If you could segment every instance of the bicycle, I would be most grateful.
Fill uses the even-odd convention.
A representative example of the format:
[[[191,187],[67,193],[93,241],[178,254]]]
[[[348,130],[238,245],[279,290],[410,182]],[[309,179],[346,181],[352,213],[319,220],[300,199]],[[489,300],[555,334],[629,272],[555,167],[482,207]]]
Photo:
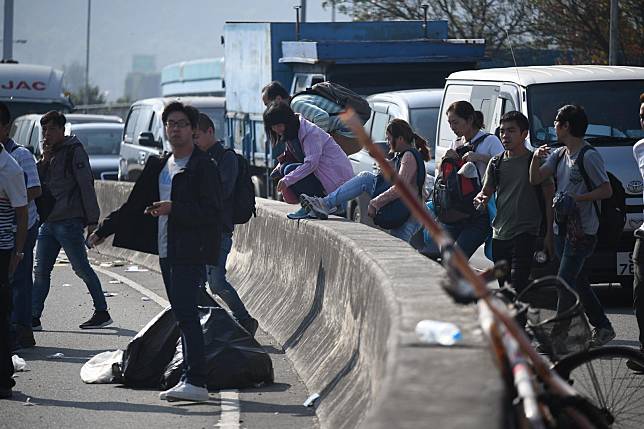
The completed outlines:
[[[442,263],[446,269],[450,280],[444,289],[459,303],[478,302],[483,312],[488,314],[489,330],[496,339],[493,347],[507,381],[512,380],[523,406],[527,424],[532,428],[559,427],[599,428],[611,427],[612,423],[602,410],[607,408],[600,399],[593,403],[590,397],[579,394],[572,385],[581,383],[579,378],[572,379],[573,374],[577,377],[577,370],[589,362],[593,362],[595,354],[577,356],[576,360],[570,358],[561,360],[558,369],[552,367],[548,360],[533,347],[529,338],[505,306],[491,292],[485,283],[490,281],[486,276],[475,273],[464,254],[456,247],[453,240],[427,212],[408,185],[399,179],[396,173],[368,136],[352,109],[340,115],[361,144],[376,160],[386,178],[396,186],[400,198],[410,210],[412,215],[422,224],[442,250]],[[509,357],[507,361],[502,360],[504,356]],[[502,362],[508,362],[509,368]],[[535,383],[535,374],[539,383]]]

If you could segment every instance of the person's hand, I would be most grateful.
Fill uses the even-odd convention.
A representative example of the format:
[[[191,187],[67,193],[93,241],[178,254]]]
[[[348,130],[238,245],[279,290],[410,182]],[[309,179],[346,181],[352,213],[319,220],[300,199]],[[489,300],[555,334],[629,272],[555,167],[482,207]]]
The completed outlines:
[[[374,218],[377,213],[377,208],[373,205],[371,203],[368,205],[368,209],[367,213],[368,217],[373,218]]]
[[[284,181],[283,179],[280,179],[277,184],[277,191],[283,193],[287,186]]]
[[[44,163],[49,163],[52,157],[54,151],[52,146],[48,144],[44,144],[42,152],[41,159]]]
[[[171,213],[172,201],[159,201],[155,202],[150,206],[145,209],[145,213],[154,216],[152,217],[157,217],[165,215],[169,215]]]
[[[87,240],[87,243],[91,249],[98,245],[102,244],[105,240],[106,239],[101,237],[96,234],[97,233],[92,232],[89,236]]]
[[[534,151],[533,157],[535,157],[542,160],[546,158],[550,153],[550,147],[547,145],[543,145],[539,147]]]
[[[92,225],[87,225],[87,233],[88,237],[97,229],[98,225],[96,224],[90,224]]]
[[[472,151],[469,151],[462,156],[463,161],[468,162],[474,162],[480,160],[480,155]]]
[[[475,206],[487,206],[490,197],[486,195],[482,192],[480,192],[475,196],[474,201]]]
[[[10,277],[12,276],[20,262],[24,258],[24,254],[22,253],[12,252],[11,257],[9,262],[8,273]]]

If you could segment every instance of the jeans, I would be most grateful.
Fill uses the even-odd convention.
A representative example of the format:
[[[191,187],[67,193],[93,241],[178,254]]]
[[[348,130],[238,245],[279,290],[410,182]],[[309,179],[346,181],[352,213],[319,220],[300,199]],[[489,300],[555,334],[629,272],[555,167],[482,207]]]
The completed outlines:
[[[13,293],[13,309],[10,322],[27,327],[31,327],[32,309],[33,270],[33,251],[38,233],[39,225],[37,221],[27,232],[27,234],[23,249],[24,256],[18,265],[13,275],[11,285]]]
[[[299,195],[303,194],[320,197],[326,195],[326,191],[317,177],[312,173],[299,181],[289,186],[289,189],[299,197]],[[303,164],[300,163],[291,163],[293,164],[288,164],[282,167],[282,175],[285,176]]]
[[[345,207],[347,202],[357,197],[366,192],[372,197],[375,189],[377,175],[370,172],[361,172],[340,186],[323,199],[328,208],[337,207]]]
[[[473,255],[476,251],[487,239],[490,235],[492,230],[487,212],[475,215],[470,219],[452,224],[443,224],[444,229],[449,233],[460,249],[464,252],[468,259]]]
[[[493,262],[497,262],[504,260],[508,262],[510,266],[510,273],[503,278],[498,279],[501,287],[506,281],[511,284],[517,293],[523,291],[528,284],[532,265],[534,251],[536,243],[536,236],[526,233],[521,233],[509,240],[503,240],[493,239],[492,244]]]
[[[401,226],[397,228],[390,230],[389,233],[393,236],[402,240],[406,242],[410,241],[412,237],[421,227],[420,223],[411,215],[410,218]]]
[[[8,271],[11,253],[11,250],[0,250],[0,388],[9,389],[16,385],[12,377],[14,370],[13,366],[9,331],[12,301],[12,291],[8,279]]]
[[[210,289],[212,293],[217,295],[222,298],[232,312],[235,318],[239,321],[250,318],[249,314],[236,291],[226,278],[226,261],[232,247],[232,232],[223,232],[221,238],[221,242],[218,262],[216,266],[208,265],[206,267],[207,278]]]
[[[181,380],[193,385],[203,387],[207,385],[204,338],[199,316],[197,300],[203,280],[204,265],[172,265],[167,258],[159,258],[160,266],[167,295],[180,330],[183,358],[183,374]]]
[[[642,247],[642,238],[637,238],[635,244],[632,258],[634,262],[633,304],[633,306],[639,330],[640,349],[644,349],[644,271],[644,253]]]
[[[587,235],[586,239],[574,246],[563,236],[559,235],[555,235],[555,250],[560,261],[558,276],[568,283],[568,284],[578,295],[591,325],[597,328],[606,328],[612,326],[606,315],[603,308],[591,286],[584,266],[586,259],[592,255],[597,241],[596,236]],[[569,299],[563,299],[560,297],[558,304],[558,311],[564,311],[572,304]]]
[[[51,272],[62,246],[75,274],[86,284],[92,298],[95,310],[100,311],[107,311],[107,305],[99,279],[89,263],[84,242],[83,230],[84,228],[82,220],[77,218],[53,222],[46,222],[40,226],[37,240],[32,303],[32,316],[38,318],[42,315],[45,301],[50,289]]]

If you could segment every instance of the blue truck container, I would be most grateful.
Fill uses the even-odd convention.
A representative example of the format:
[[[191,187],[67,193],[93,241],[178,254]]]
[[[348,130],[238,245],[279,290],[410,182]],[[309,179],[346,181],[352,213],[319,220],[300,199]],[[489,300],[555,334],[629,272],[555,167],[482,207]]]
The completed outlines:
[[[227,22],[224,27],[225,63],[225,85],[227,120],[227,144],[249,159],[258,195],[271,195],[272,187],[268,175],[274,164],[274,152],[267,141],[262,120],[264,106],[261,99],[261,87],[276,79],[294,94],[318,82],[328,80],[341,84],[363,95],[395,90],[426,88],[442,88],[446,77],[454,71],[476,68],[479,61],[484,58],[485,42],[480,39],[448,39],[447,21],[422,21],[391,21],[387,22],[296,23],[246,22]]]

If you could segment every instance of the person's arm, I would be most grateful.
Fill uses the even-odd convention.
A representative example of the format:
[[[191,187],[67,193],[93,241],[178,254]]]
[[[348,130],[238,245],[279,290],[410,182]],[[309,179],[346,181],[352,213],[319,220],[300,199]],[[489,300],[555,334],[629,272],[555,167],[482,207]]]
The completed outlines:
[[[72,166],[73,174],[78,186],[82,203],[85,213],[85,221],[87,225],[89,234],[95,230],[99,220],[100,211],[94,187],[94,180],[89,161],[89,157],[80,144],[73,149],[73,164]]]
[[[26,178],[27,196],[29,202],[39,197],[42,193],[40,184],[39,175],[34,156],[27,148],[19,147],[14,150],[18,162],[24,173]]]
[[[28,205],[26,188],[23,171],[17,168],[17,172],[7,177],[7,182],[4,187],[11,206],[14,209],[17,227],[14,243],[14,248],[11,254],[11,258],[9,262],[9,274],[12,274],[20,261],[23,257],[23,250],[27,232],[27,227]],[[16,162],[16,167],[20,166]]]
[[[496,176],[493,171],[495,167],[496,168],[494,163],[489,160],[484,178],[484,182],[481,191],[476,195],[473,202],[477,205],[487,206],[490,197],[496,192],[497,186],[496,180]]]
[[[299,97],[295,97],[291,103],[291,107],[295,113],[300,113],[305,118],[320,128],[328,132],[330,125],[330,118],[328,112],[319,107],[308,100],[304,100]]]
[[[593,191],[575,196],[575,201],[580,202],[596,201],[610,198],[612,195],[612,188],[609,182],[605,182],[593,190]]]
[[[559,153],[555,152],[549,156],[550,149],[547,145],[543,145],[537,148],[533,154],[530,166],[529,180],[532,185],[539,185],[546,179],[553,176],[556,163]]]
[[[23,249],[26,238],[27,232],[28,206],[26,204],[25,206],[15,207],[15,214],[17,226],[15,237],[15,243],[14,250],[12,253],[12,257],[10,261],[9,270],[10,276],[14,272],[19,263],[24,257]]]
[[[591,184],[600,183],[600,185],[591,191],[586,193],[574,196],[575,200],[579,202],[584,202],[601,200],[610,198],[612,195],[612,190],[602,157],[596,150],[588,150],[585,154],[583,160],[585,171]]]
[[[547,179],[540,185],[544,200],[544,206],[546,221],[546,234],[544,238],[544,246],[550,258],[554,256],[554,233],[553,231],[554,215],[552,204],[555,188],[554,181],[551,179]]]
[[[325,138],[331,138],[324,130],[308,127],[307,133],[301,135],[300,142],[305,155],[304,162],[294,170],[281,179],[284,186],[291,186],[316,171],[319,164],[322,153],[322,149]],[[299,127],[305,126],[302,119]]]
[[[413,189],[416,188],[417,164],[414,155],[410,152],[406,152],[402,158],[398,174],[402,181],[407,184]],[[369,212],[375,215],[376,212],[391,202],[394,201],[400,197],[400,193],[397,185],[394,184],[387,190],[371,200],[369,204]]]
[[[234,190],[235,185],[238,173],[238,162],[236,154],[231,150],[226,150],[223,155],[221,161],[218,165],[221,178],[222,196],[222,200],[226,200],[230,198]]]

